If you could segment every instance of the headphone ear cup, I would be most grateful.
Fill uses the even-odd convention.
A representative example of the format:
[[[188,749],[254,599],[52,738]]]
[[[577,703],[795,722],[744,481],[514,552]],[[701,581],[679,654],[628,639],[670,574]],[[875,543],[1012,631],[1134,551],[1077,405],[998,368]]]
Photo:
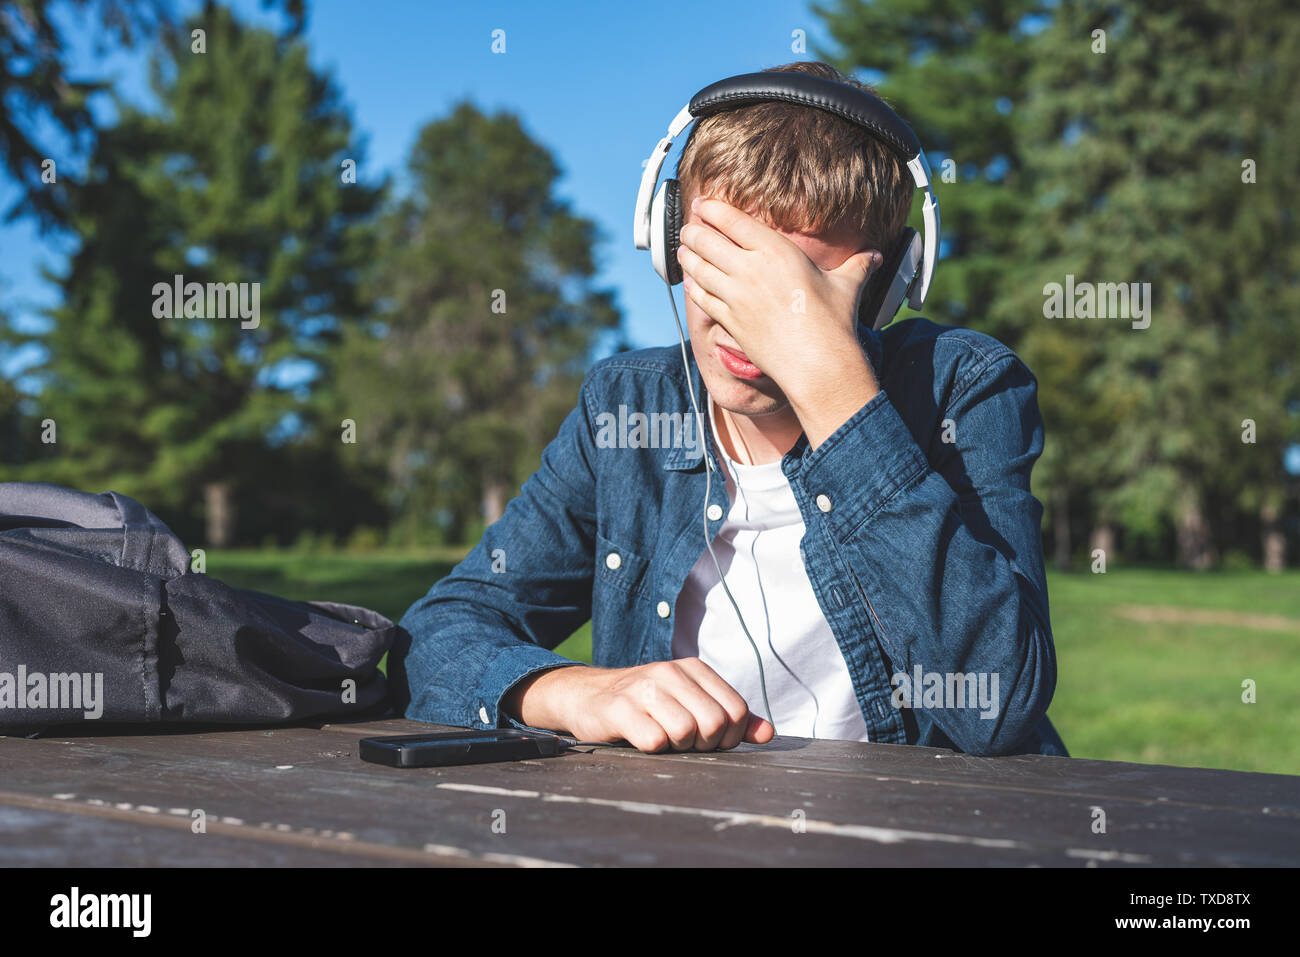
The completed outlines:
[[[672,285],[680,284],[683,280],[681,267],[677,257],[680,244],[680,233],[683,225],[680,183],[675,179],[666,179],[665,184],[664,216],[662,226],[664,234],[665,264],[668,282]]]
[[[881,328],[889,322],[900,308],[915,275],[917,262],[915,258],[920,246],[920,235],[913,229],[909,227],[904,229],[899,239],[869,280],[859,306],[858,321],[873,329]]]
[[[682,221],[679,181],[667,178],[660,185],[652,200],[650,214],[650,247],[652,264],[656,272],[669,286],[679,284],[684,277],[677,259]]]

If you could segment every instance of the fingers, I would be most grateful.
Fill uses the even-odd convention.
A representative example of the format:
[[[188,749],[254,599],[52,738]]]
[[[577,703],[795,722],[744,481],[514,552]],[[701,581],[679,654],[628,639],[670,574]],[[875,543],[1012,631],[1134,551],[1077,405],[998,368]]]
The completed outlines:
[[[713,294],[696,282],[688,275],[684,282],[684,291],[707,315],[721,325],[734,336],[734,332],[730,327],[730,311],[725,301]]]
[[[678,664],[700,687],[711,695],[713,699],[726,713],[728,725],[716,747],[724,750],[733,748],[741,742],[748,728],[749,708],[743,697],[706,663],[698,658],[678,659]]]
[[[664,662],[647,669],[647,675],[641,680],[640,701],[650,715],[665,731],[673,749],[678,751],[714,749],[728,727],[728,715],[722,707],[674,662]]]
[[[668,738],[673,751],[686,751],[692,749],[697,731],[697,724],[691,711],[676,698],[656,685],[647,708],[649,715],[661,726]]]
[[[881,254],[875,250],[867,250],[852,255],[839,266],[829,272],[838,278],[842,279],[860,291],[882,260]]]
[[[691,286],[695,286],[716,299],[726,295],[729,277],[719,268],[689,248],[681,246],[677,254],[679,263],[683,270],[684,278],[690,280],[687,286],[688,293]]]
[[[703,751],[715,749],[730,730],[732,721],[729,713],[710,691],[699,684],[678,662],[674,662],[674,670],[667,679],[668,689],[689,713],[696,729],[689,748]]]
[[[656,720],[644,709],[637,706],[631,699],[623,698],[611,705],[611,717],[617,729],[616,733],[634,747],[643,752],[652,753],[665,749],[671,742],[669,736],[660,723]]]
[[[692,211],[702,221],[712,226],[729,238],[737,245],[745,249],[754,249],[773,236],[784,239],[780,234],[743,211],[720,200],[697,197],[692,204]]]
[[[720,325],[730,334],[736,335],[731,326],[731,311],[726,301],[716,295],[714,291],[700,284],[692,275],[687,264],[693,255],[687,250],[680,250],[678,259],[683,265],[683,292],[712,319]]]
[[[695,657],[651,664],[599,675],[601,688],[591,706],[583,709],[594,724],[571,730],[583,736],[616,741],[619,737],[643,752],[731,749],[743,740],[763,743],[773,738],[772,724],[751,714],[742,696],[704,662]]]
[[[680,231],[681,246],[678,250],[688,250],[723,274],[731,274],[740,264],[737,258],[742,252],[734,243],[711,228],[695,224],[686,224]],[[691,271],[702,279],[705,273],[693,266]]]

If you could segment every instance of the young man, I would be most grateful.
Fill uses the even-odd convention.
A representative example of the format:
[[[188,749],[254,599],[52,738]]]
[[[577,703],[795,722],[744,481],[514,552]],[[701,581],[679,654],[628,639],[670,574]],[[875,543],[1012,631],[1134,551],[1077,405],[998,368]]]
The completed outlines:
[[[821,109],[770,101],[698,119],[678,164],[685,216],[680,252],[693,363],[687,369],[677,346],[619,354],[595,364],[540,467],[468,557],[409,610],[402,623],[413,639],[405,661],[411,718],[456,726],[555,729],[585,740],[625,741],[644,751],[725,749],[782,734],[949,747],[975,754],[1067,753],[1045,715],[1057,681],[1041,549],[1040,510],[1028,482],[1044,438],[1033,376],[1011,351],[985,335],[910,318],[876,333],[857,319],[865,287],[904,229],[914,191],[902,162],[862,127]],[[575,663],[550,650],[591,618],[594,666]],[[826,64],[801,63],[775,69],[852,83]],[[692,412],[691,383],[701,405],[699,421]]]

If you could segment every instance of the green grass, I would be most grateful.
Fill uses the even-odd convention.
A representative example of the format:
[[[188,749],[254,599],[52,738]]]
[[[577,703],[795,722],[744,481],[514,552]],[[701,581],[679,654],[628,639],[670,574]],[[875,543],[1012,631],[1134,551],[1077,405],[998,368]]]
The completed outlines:
[[[1051,575],[1048,583],[1058,662],[1058,689],[1049,713],[1073,756],[1153,763],[1300,774],[1300,573],[1227,572],[1206,574],[1158,570],[1112,570],[1104,574]],[[1284,631],[1238,625],[1140,622],[1123,618],[1115,610],[1122,605],[1167,606],[1285,617],[1298,622],[1295,629]],[[1242,703],[1243,679],[1255,681],[1256,704]]]
[[[1250,571],[1201,574],[1174,571],[1112,568],[1107,574],[1050,575],[1049,589],[1058,660],[1058,688],[1049,713],[1073,756],[1137,762],[1300,774],[1300,570],[1274,576]],[[230,583],[299,599],[344,601],[372,608],[395,620],[463,555],[463,548],[416,552],[308,553],[292,551],[224,551],[208,553],[207,573]],[[1252,627],[1251,623],[1201,624],[1133,621],[1118,613],[1125,604],[1277,616],[1297,621],[1297,629],[1284,631]],[[576,660],[591,661],[591,632],[588,624],[555,649]],[[1242,680],[1255,680],[1257,704],[1242,703]]]

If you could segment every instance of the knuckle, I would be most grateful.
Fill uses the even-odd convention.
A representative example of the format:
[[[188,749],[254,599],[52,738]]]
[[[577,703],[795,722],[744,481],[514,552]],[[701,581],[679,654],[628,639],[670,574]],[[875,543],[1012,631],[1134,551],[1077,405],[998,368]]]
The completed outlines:
[[[711,740],[715,741],[720,738],[727,726],[726,722],[720,718],[711,718],[700,722],[698,728],[700,737],[707,740]]]
[[[681,742],[688,743],[695,737],[697,730],[696,723],[690,719],[671,721],[671,727],[666,727],[669,737],[675,742]]]
[[[722,680],[715,670],[706,662],[702,659],[698,658],[693,658],[689,660],[693,662],[695,667],[704,673],[711,676],[717,677]]]

